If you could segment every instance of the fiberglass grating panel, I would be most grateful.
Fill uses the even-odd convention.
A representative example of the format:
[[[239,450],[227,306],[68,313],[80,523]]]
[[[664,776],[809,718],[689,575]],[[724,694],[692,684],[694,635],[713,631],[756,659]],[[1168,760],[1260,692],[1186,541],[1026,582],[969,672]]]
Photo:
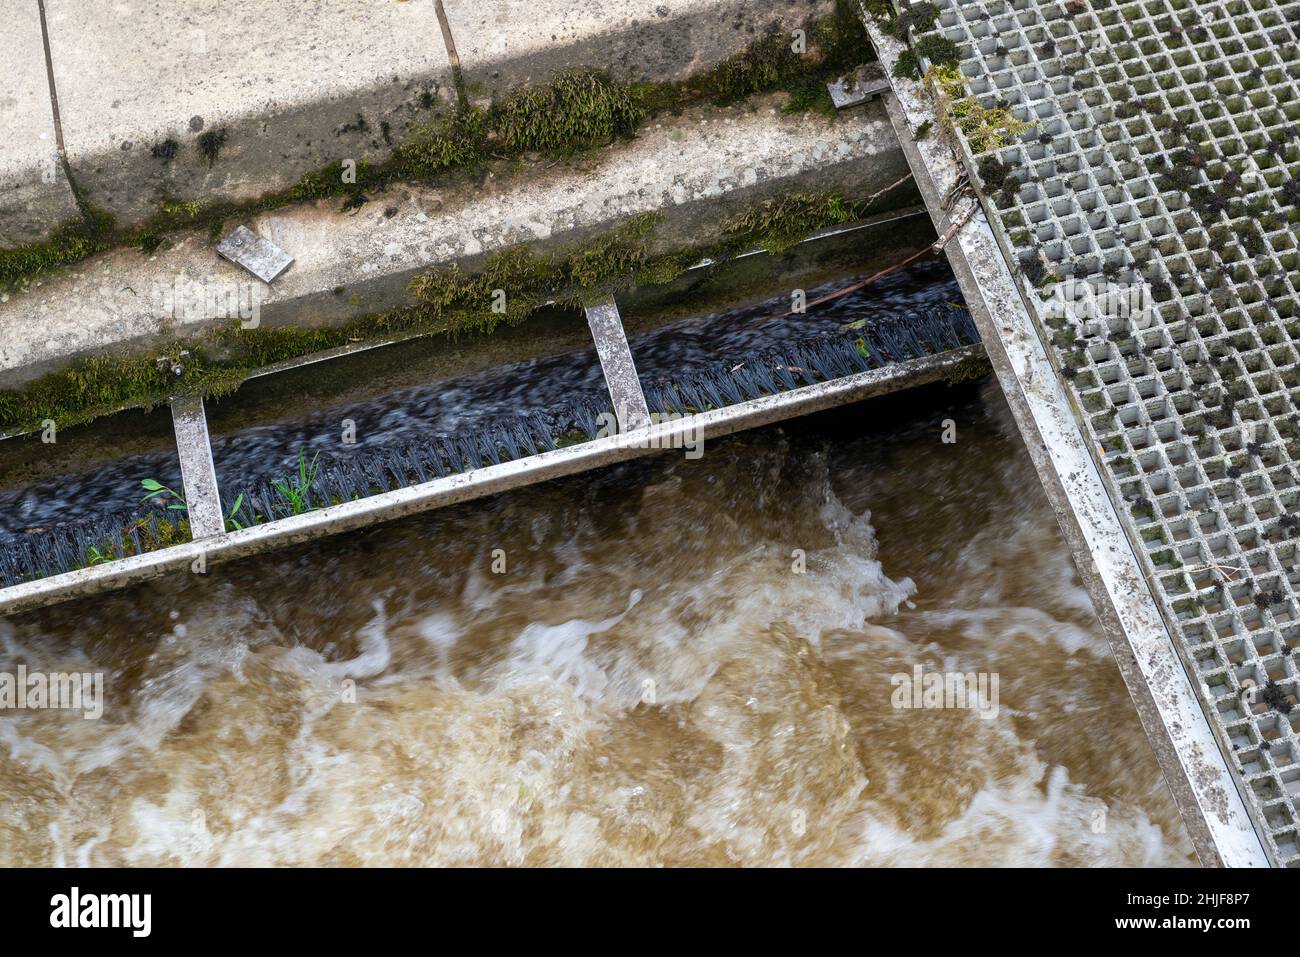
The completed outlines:
[[[936,31],[956,44],[967,89],[983,107],[1007,106],[1031,127],[1019,139],[978,155],[961,129],[956,130],[972,179],[984,187],[984,208],[1037,313],[1035,319],[1074,398],[1175,635],[1275,862],[1300,865],[1300,706],[1300,673],[1300,352],[1300,1],[936,0]],[[1071,325],[1051,305],[1063,279],[1101,289],[1109,282],[1142,288],[1154,319],[1144,328]],[[982,182],[979,170],[993,156],[1009,170],[1002,184]],[[1269,692],[1248,705],[1241,694],[1250,682]]]

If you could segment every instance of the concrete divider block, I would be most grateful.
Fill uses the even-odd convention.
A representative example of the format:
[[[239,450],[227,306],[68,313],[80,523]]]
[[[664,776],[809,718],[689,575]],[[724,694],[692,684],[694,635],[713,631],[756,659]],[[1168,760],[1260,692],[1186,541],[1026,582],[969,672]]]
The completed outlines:
[[[650,414],[615,300],[610,297],[602,302],[586,308],[585,312],[596,348],[620,431],[629,431],[650,425]]]
[[[5,24],[4,84],[0,88],[0,181],[0,249],[43,240],[60,224],[78,215],[74,199],[58,160],[56,136],[38,8],[35,1],[4,0],[0,7]]]
[[[224,533],[225,524],[213,459],[203,399],[197,395],[173,398],[171,405],[175,430],[178,456],[182,472],[183,488],[192,537],[196,539],[209,538]]]
[[[607,69],[616,79],[639,82],[679,81],[746,49],[770,24],[789,31],[833,11],[833,0],[791,3],[786,0],[547,0],[443,0],[471,96],[483,99],[508,87],[539,82],[565,68],[590,67]]]
[[[52,56],[65,142],[74,178],[95,204],[113,213],[122,225],[146,219],[168,198],[248,200],[295,185],[306,174],[343,159],[378,159],[434,106],[452,98],[449,62],[432,1],[326,3],[313,0],[269,0],[231,5],[201,0],[129,0],[117,3],[87,3],[82,0],[46,0]]]

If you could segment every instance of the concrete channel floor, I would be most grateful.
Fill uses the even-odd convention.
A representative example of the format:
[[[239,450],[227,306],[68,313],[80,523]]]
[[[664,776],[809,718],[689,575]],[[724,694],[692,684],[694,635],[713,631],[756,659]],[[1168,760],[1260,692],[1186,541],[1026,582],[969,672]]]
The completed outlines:
[[[1089,4],[1037,0],[937,0],[933,33],[954,44],[962,80],[956,88],[936,72],[926,94],[911,80],[894,81],[915,102],[971,97],[981,110],[1007,108],[1025,129],[991,136],[976,123],[955,123],[961,159],[981,196],[1001,263],[976,264],[978,286],[992,286],[1009,263],[1034,336],[1051,362],[1052,389],[1082,437],[1142,571],[1144,602],[1159,608],[1174,652],[1199,701],[1198,721],[1211,732],[1270,863],[1300,866],[1300,697],[1297,527],[1300,387],[1296,224],[1300,208],[1300,4],[1275,0]],[[1027,392],[1039,389],[1013,376],[1002,381]],[[1213,817],[1211,791],[1203,791],[1201,809]]]

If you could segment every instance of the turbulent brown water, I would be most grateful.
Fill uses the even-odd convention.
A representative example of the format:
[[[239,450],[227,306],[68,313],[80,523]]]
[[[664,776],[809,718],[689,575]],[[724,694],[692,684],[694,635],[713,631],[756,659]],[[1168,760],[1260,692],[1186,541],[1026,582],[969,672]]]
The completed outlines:
[[[0,669],[104,670],[108,700],[102,721],[54,711],[0,713],[0,864],[42,864],[1087,865],[1192,863],[1189,844],[1059,533],[997,391],[919,392],[705,445],[700,461],[665,455],[250,561],[0,623]],[[969,710],[896,710],[890,676],[925,669],[999,674],[999,714],[990,721]],[[954,420],[958,442],[940,442],[942,419]],[[795,548],[806,553],[806,573],[793,571]],[[494,573],[494,549],[503,550],[506,572]]]

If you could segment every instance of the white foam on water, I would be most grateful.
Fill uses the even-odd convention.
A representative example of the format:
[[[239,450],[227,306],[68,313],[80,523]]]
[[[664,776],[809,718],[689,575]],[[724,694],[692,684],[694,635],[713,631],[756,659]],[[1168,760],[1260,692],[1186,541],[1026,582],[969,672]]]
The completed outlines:
[[[1023,774],[1007,775],[979,791],[961,814],[947,823],[939,835],[919,838],[870,808],[862,815],[862,843],[852,863],[861,866],[1007,866],[1030,867],[1071,866],[1164,866],[1185,861],[1185,855],[1173,855],[1163,832],[1141,809],[1125,806],[1112,808],[1087,794],[1085,787],[1070,782],[1065,768],[1041,768],[1043,774],[1037,780],[1031,767]]]
[[[626,609],[621,613],[598,621],[571,619],[552,626],[537,622],[529,623],[512,644],[506,660],[501,667],[503,674],[496,684],[503,691],[523,674],[530,680],[543,676],[562,685],[572,687],[579,697],[593,703],[603,700],[610,690],[611,676],[600,663],[586,654],[589,641],[593,636],[603,634],[622,622],[643,597],[640,589],[634,589],[629,596]]]

